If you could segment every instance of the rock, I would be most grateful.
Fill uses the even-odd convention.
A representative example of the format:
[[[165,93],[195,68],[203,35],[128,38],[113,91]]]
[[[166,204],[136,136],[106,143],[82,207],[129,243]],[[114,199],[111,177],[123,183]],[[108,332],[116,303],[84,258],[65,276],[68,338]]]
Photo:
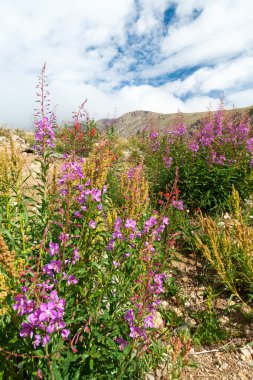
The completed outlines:
[[[227,304],[229,307],[233,306],[237,304],[236,302],[232,300],[228,300],[227,303]]]
[[[247,360],[251,360],[252,358],[253,353],[253,349],[249,346],[246,346],[239,348],[239,350],[241,354],[241,358],[243,361]]]
[[[30,171],[34,173],[36,173],[40,172],[41,167],[40,163],[34,162],[32,163],[31,163],[30,167]]]
[[[197,297],[196,293],[194,292],[196,291],[192,291],[190,294],[190,298],[195,300]]]
[[[251,360],[247,363],[249,365],[247,366],[253,367],[253,360]]]
[[[238,379],[241,380],[248,380],[248,377],[246,376],[245,375],[241,370],[239,373],[238,371]]]
[[[155,373],[156,379],[161,379],[163,375],[163,371],[159,368],[157,369],[156,369]]]
[[[165,310],[167,310],[168,309],[170,304],[169,303],[168,301],[164,300],[162,301],[161,302],[161,307]]]
[[[160,313],[159,312],[155,312],[154,321],[154,326],[156,329],[160,329],[164,327],[164,322]]]
[[[220,370],[226,370],[228,367],[228,363],[225,362],[220,365]]]
[[[185,322],[188,326],[189,324],[189,327],[193,327],[196,326],[197,323],[196,322],[193,318],[187,317],[186,319],[185,317]]]
[[[123,150],[122,153],[122,154],[126,160],[130,158],[131,154],[131,151],[127,150]]]
[[[251,326],[247,325],[244,326],[244,331],[245,337],[250,338],[250,339],[253,338],[253,328]]]
[[[11,132],[10,131],[12,139],[15,147],[20,151],[27,149],[28,147],[24,139],[23,139],[16,135]],[[0,146],[5,145],[8,147],[10,146],[10,140],[9,138],[4,136],[0,136]]]
[[[229,318],[225,316],[221,316],[219,319],[219,320],[221,324],[225,324],[229,323]]]
[[[148,374],[147,376],[146,374],[145,380],[155,380],[155,379],[154,375],[150,374]]]
[[[0,144],[2,145],[8,143],[9,141],[6,137],[2,136],[0,136]]]
[[[14,134],[13,133],[12,137],[15,145],[16,144],[20,146],[26,146],[26,144],[25,140]]]
[[[175,314],[179,317],[182,317],[183,316],[183,312],[179,309],[181,308],[175,307],[171,310],[173,310]]]

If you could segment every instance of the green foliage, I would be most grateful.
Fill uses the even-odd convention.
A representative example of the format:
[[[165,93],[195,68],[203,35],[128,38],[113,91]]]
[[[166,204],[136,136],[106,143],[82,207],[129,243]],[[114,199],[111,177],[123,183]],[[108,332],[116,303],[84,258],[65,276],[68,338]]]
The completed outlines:
[[[209,287],[207,291],[206,308],[204,311],[193,313],[193,317],[197,322],[197,326],[193,334],[193,343],[200,345],[206,344],[210,345],[213,344],[218,343],[224,340],[226,336],[225,330],[221,328],[219,320],[217,315],[213,306],[213,299],[217,296],[211,291],[213,290]]]
[[[69,154],[74,151],[79,155],[84,157],[88,155],[91,150],[93,143],[97,141],[99,133],[96,127],[94,120],[88,120],[75,123],[76,124],[70,125],[66,124],[56,129],[56,145],[55,150],[59,153],[67,153]]]
[[[226,119],[221,110],[213,116],[202,121],[201,125],[195,130],[187,132],[183,127],[181,122],[176,121],[172,132],[147,130],[139,137],[139,146],[144,155],[147,175],[150,182],[152,192],[157,195],[159,191],[166,192],[168,187],[172,186],[176,170],[178,170],[178,185],[182,199],[191,212],[199,208],[204,212],[219,212],[228,210],[228,198],[232,190],[232,186],[235,185],[242,199],[246,199],[253,192],[253,180],[251,172],[251,146],[252,128],[248,119]]]

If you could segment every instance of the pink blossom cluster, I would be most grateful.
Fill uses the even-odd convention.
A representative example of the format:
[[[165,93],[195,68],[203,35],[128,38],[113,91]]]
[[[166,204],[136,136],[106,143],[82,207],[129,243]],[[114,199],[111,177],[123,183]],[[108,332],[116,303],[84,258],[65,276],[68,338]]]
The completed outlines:
[[[40,119],[35,121],[35,138],[36,142],[35,149],[40,152],[48,146],[52,148],[55,146],[55,134],[53,128],[53,124],[49,119],[48,117],[44,117]]]

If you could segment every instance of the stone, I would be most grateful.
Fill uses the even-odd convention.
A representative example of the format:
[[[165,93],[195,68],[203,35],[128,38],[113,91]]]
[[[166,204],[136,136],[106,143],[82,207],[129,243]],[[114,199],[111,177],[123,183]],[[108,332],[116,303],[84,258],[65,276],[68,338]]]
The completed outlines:
[[[155,373],[156,379],[161,379],[163,375],[163,371],[159,368],[157,369],[156,369]]]
[[[219,320],[221,324],[225,324],[229,323],[229,318],[225,316],[221,316],[219,319]]]
[[[160,304],[163,309],[166,310],[168,309],[170,304],[169,303],[168,301],[164,300],[160,302],[162,303]]]
[[[172,309],[178,317],[182,317],[183,316],[183,312],[179,309],[181,308],[175,307]]]
[[[191,327],[197,326],[195,325],[197,324],[196,321],[192,318],[188,317],[186,318],[185,319],[185,323]]]
[[[244,327],[244,331],[245,337],[250,338],[250,339],[253,338],[253,328],[251,326],[247,325],[245,326]]]
[[[145,380],[155,380],[155,379],[154,375],[150,374],[148,374],[147,376],[146,374]]]
[[[228,367],[228,363],[225,362],[220,365],[220,370],[226,370]]]
[[[154,321],[154,326],[156,329],[160,329],[164,327],[164,322],[160,313],[159,312],[155,312]]]
[[[241,358],[243,361],[247,360],[251,360],[252,358],[253,353],[253,349],[249,346],[246,346],[239,348],[239,350],[241,354]]]

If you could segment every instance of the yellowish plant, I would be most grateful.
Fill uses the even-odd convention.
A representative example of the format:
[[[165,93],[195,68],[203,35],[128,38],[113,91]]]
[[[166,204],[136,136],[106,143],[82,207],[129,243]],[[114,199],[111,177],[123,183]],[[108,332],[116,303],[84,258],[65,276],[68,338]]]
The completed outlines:
[[[90,179],[93,187],[97,188],[101,188],[105,184],[107,177],[110,166],[111,167],[113,160],[113,156],[111,151],[107,140],[105,140],[94,144],[88,158],[86,158],[83,166],[83,170],[85,177]]]
[[[24,269],[25,265],[25,260],[21,258],[16,258],[15,252],[11,252],[8,248],[1,234],[0,236],[0,307],[0,316],[4,314],[8,311],[8,307],[5,300],[9,293],[15,293],[15,289],[16,283]]]
[[[149,204],[149,185],[144,173],[143,161],[138,166],[134,167],[128,168],[128,170],[123,170],[120,177],[120,193],[124,195],[124,209],[127,215],[131,216],[133,218],[146,210]]]
[[[23,161],[15,146],[14,147],[14,142],[11,133],[9,133],[9,145],[5,144],[0,150],[0,193],[3,195],[10,195],[12,187],[15,186],[16,189],[20,183],[22,177],[22,173]]]
[[[234,208],[232,216],[224,219],[224,221],[215,221],[210,217],[204,217],[200,212],[199,217],[200,224],[203,232],[202,237],[195,235],[198,248],[214,268],[221,279],[235,296],[242,300],[245,291],[251,299],[253,291],[252,287],[253,279],[253,228],[245,224],[243,220],[240,205],[240,199],[237,191],[233,188],[232,196]]]

